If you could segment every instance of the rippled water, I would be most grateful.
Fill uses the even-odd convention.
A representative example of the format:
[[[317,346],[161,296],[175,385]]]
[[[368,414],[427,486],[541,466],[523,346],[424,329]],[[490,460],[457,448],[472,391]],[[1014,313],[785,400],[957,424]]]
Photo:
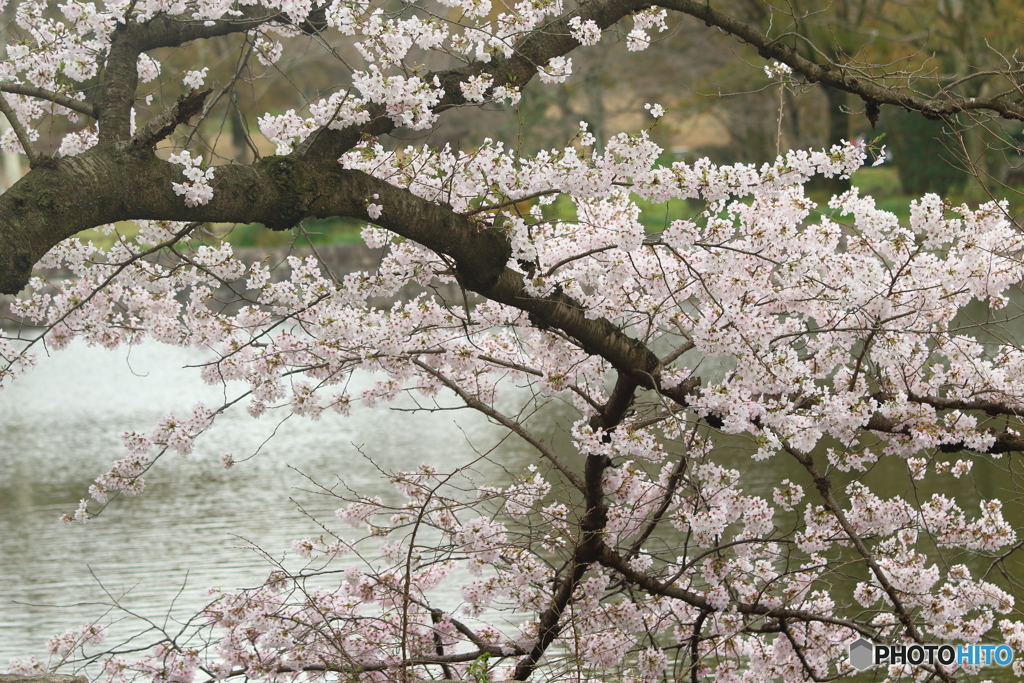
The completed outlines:
[[[296,511],[298,502],[310,516],[331,522],[339,501],[310,493],[308,476],[328,486],[340,480],[363,494],[394,497],[380,470],[410,469],[426,461],[447,470],[477,458],[481,452],[495,447],[494,461],[514,472],[537,460],[530,449],[478,414],[467,410],[417,413],[355,407],[350,418],[326,413],[321,421],[266,416],[255,422],[241,410],[223,416],[190,456],[167,456],[148,475],[145,495],[116,500],[99,519],[84,525],[64,526],[57,521],[60,514],[73,511],[91,481],[124,453],[117,435],[123,430],[149,431],[168,411],[186,412],[200,399],[214,406],[224,397],[221,390],[201,384],[196,370],[183,367],[203,361],[203,354],[149,344],[115,353],[79,345],[40,360],[39,367],[0,394],[0,668],[11,657],[45,654],[45,641],[53,634],[97,619],[114,598],[135,613],[160,623],[167,617],[186,617],[206,603],[206,587],[232,588],[260,584],[272,566],[252,545],[278,558],[295,539],[320,533],[314,521]],[[784,477],[800,482],[807,476],[794,463],[779,457],[758,464],[750,460],[741,440],[718,439],[715,460],[742,470],[745,492],[770,497],[772,488]],[[949,477],[932,481],[939,491],[956,495],[972,515],[979,498],[1009,497],[999,474],[977,467],[972,483]],[[931,491],[909,487],[902,462],[883,462],[868,479],[879,495],[927,496]],[[531,420],[532,429],[545,438],[564,441],[571,411],[555,404]],[[239,459],[260,449],[258,455],[226,472],[219,464],[220,454],[231,451]],[[120,620],[111,627],[112,640],[140,631],[138,621]],[[503,476],[495,463],[476,465],[480,481],[497,482]],[[449,610],[459,601],[460,576],[443,583]],[[1006,513],[1017,526],[1024,520],[1019,503],[1009,502]],[[1005,671],[986,670],[986,674],[1003,681]]]
[[[41,360],[39,367],[0,394],[0,667],[11,657],[45,653],[45,641],[51,634],[95,620],[112,595],[139,614],[161,621],[175,598],[173,613],[182,617],[205,604],[207,586],[230,588],[258,584],[271,569],[266,557],[244,548],[252,544],[275,556],[290,548],[292,540],[320,533],[313,521],[297,512],[296,500],[312,515],[331,522],[339,501],[311,494],[305,474],[328,486],[342,478],[350,487],[370,495],[393,495],[378,470],[410,469],[425,461],[446,469],[478,455],[470,446],[485,450],[500,442],[505,432],[471,411],[413,413],[356,407],[349,418],[326,414],[317,422],[292,417],[283,423],[271,414],[255,422],[240,410],[224,416],[190,456],[166,456],[147,476],[147,490],[141,497],[116,499],[97,521],[69,526],[58,523],[59,514],[73,511],[91,481],[124,454],[117,435],[123,430],[147,431],[169,411],[187,412],[199,399],[213,406],[223,394],[199,381],[196,370],[182,367],[203,360],[197,353],[147,343],[126,353],[77,346]],[[498,447],[503,465],[517,470],[531,460],[528,450],[508,439]],[[277,433],[254,458],[226,471],[218,464],[221,453],[232,452],[237,459],[254,452],[277,427]],[[123,622],[113,627],[113,635],[128,635],[139,624]]]

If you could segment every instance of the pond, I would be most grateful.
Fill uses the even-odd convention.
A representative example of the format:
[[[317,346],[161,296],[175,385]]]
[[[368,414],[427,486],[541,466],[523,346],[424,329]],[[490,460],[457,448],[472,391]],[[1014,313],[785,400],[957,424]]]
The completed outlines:
[[[147,476],[147,491],[139,497],[116,499],[99,518],[84,525],[62,525],[58,516],[73,511],[94,478],[125,453],[117,435],[126,429],[147,432],[169,412],[186,413],[199,399],[214,406],[224,399],[223,388],[204,385],[191,365],[204,361],[203,353],[149,343],[115,352],[79,345],[40,359],[39,366],[0,394],[0,666],[10,658],[35,654],[45,658],[45,642],[51,635],[96,620],[107,612],[112,601],[158,623],[189,616],[207,603],[207,587],[234,588],[259,584],[296,539],[320,534],[314,518],[332,522],[340,501],[311,492],[310,479],[329,485],[341,481],[362,494],[393,498],[393,490],[380,471],[409,470],[425,462],[450,470],[493,448],[492,459],[476,466],[482,482],[500,483],[504,470],[517,472],[538,460],[530,447],[473,411],[410,412],[412,401],[396,404],[399,409],[354,407],[349,418],[325,413],[320,421],[269,414],[255,421],[241,409],[225,414],[190,456],[165,456]],[[789,478],[812,489],[800,467],[781,456],[762,462],[751,462],[744,440],[718,438],[715,460],[742,470],[744,492],[768,497],[781,479]],[[957,496],[973,517],[979,498],[1008,497],[993,469],[976,468],[973,483],[948,477],[928,478],[932,487]],[[575,458],[565,436],[573,417],[569,408],[555,402],[530,421],[536,433],[559,444],[565,458]],[[882,497],[924,495],[909,489],[904,464],[897,460],[881,463],[868,480]],[[99,621],[113,622],[109,632],[115,642],[140,630],[140,623],[115,610]],[[442,607],[452,609],[460,602],[459,576],[443,584]],[[220,455],[229,452],[242,461],[229,471],[220,466]],[[1006,517],[1020,528],[1021,506],[1010,502]]]
[[[516,471],[533,461],[528,447],[506,438],[506,431],[471,411],[414,413],[354,407],[350,418],[327,413],[320,421],[266,415],[257,422],[240,410],[223,416],[190,456],[164,456],[146,477],[147,489],[140,497],[115,499],[99,518],[84,525],[61,525],[60,514],[74,511],[93,479],[126,454],[117,435],[126,430],[149,431],[168,411],[187,412],[199,399],[216,406],[223,394],[200,381],[196,370],[182,367],[204,360],[201,353],[151,344],[113,353],[77,344],[46,359],[0,395],[0,664],[30,654],[45,655],[45,642],[52,634],[96,620],[114,595],[122,605],[159,622],[173,603],[172,616],[186,616],[207,603],[206,587],[234,588],[259,584],[272,566],[256,547],[275,557],[290,549],[293,540],[320,533],[314,521],[298,512],[297,502],[312,516],[337,524],[333,513],[341,502],[309,493],[310,478],[329,485],[340,478],[360,493],[393,497],[393,490],[377,470],[411,469],[426,461],[447,469],[478,456],[474,450],[497,447],[503,466]],[[219,457],[230,451],[239,461],[259,450],[259,454],[225,471]],[[139,628],[138,622],[115,623],[111,636],[126,635]],[[458,598],[458,582],[452,582],[453,597]]]

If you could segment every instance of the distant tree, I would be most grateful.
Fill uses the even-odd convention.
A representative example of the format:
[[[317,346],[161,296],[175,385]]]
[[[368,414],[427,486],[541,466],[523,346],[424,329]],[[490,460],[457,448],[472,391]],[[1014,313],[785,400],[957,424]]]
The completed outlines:
[[[865,62],[877,38],[878,26],[889,4],[888,0],[839,0],[825,4],[798,0],[790,3],[783,9],[759,0],[737,0],[736,4],[743,18],[772,36],[784,37],[800,55],[812,63],[834,65],[840,68],[856,68]],[[817,127],[823,130],[826,145],[840,144],[852,138],[851,124],[853,117],[846,89],[827,84],[822,84],[817,88],[823,96],[824,105],[815,108],[823,120]],[[849,179],[838,177],[830,178],[814,178],[812,186],[837,193],[850,189]],[[790,102],[789,112],[791,117],[800,111]],[[797,136],[801,127],[797,124],[793,131]]]
[[[928,192],[944,194],[951,189],[962,189],[967,176],[964,172],[962,158],[953,144],[956,139],[955,134],[943,121],[926,119],[914,114],[898,110],[886,111],[885,125],[891,139],[891,147],[895,155],[895,165],[898,170],[902,191],[916,196]]]
[[[1002,203],[954,207],[932,194],[914,203],[908,226],[852,190],[819,207],[803,193],[810,178],[848,176],[879,150],[843,144],[822,151],[790,152],[763,166],[662,163],[650,131],[666,114],[658,101],[645,104],[646,127],[597,141],[584,125],[557,149],[519,155],[514,137],[456,151],[414,141],[457,107],[481,117],[519,102],[523,89],[572,79],[572,52],[625,32],[625,50],[640,51],[673,22],[698,23],[737,38],[737,54],[792,85],[821,84],[861,100],[870,119],[885,105],[948,120],[968,114],[1024,120],[1018,69],[985,76],[1003,83],[992,95],[919,94],[907,74],[835,61],[828,46],[802,57],[806,35],[763,31],[697,0],[532,2],[497,9],[489,1],[274,3],[133,1],[104,5],[20,2],[2,68],[0,108],[12,125],[2,144],[25,154],[32,170],[0,197],[0,291],[16,295],[11,315],[43,326],[43,336],[0,338],[2,384],[29,368],[34,347],[62,348],[76,339],[111,348],[151,340],[209,351],[201,376],[232,394],[222,406],[200,406],[123,437],[127,454],[99,476],[69,521],[86,522],[120,494],[139,494],[164,457],[190,452],[221,413],[241,403],[255,419],[276,407],[310,419],[411,394],[428,410],[452,399],[485,415],[536,449],[537,465],[501,481],[474,481],[474,469],[440,462],[389,474],[400,502],[338,494],[341,525],[295,543],[293,551],[311,562],[300,574],[277,570],[255,590],[225,590],[180,633],[162,633],[151,643],[108,644],[98,623],[53,637],[50,661],[16,660],[13,672],[89,666],[101,680],[185,683],[200,679],[385,681],[458,680],[824,680],[853,673],[845,649],[858,636],[880,644],[1005,643],[1024,649],[1024,623],[1016,620],[1018,531],[989,493],[973,509],[960,498],[928,494],[928,484],[945,477],[997,476],[1015,499],[1024,401],[1024,354],[1012,334],[1019,303],[1024,237]],[[365,241],[384,250],[377,271],[336,276],[314,256],[290,259],[286,273],[246,264],[201,229],[206,222],[255,224],[302,235],[304,219],[337,216],[366,221]],[[715,443],[745,437],[753,469],[772,456],[798,464],[802,478],[777,482],[770,500],[745,493],[743,473],[723,465]],[[572,404],[577,416],[564,426],[580,455],[578,467],[531,429],[529,416],[550,399]],[[175,66],[197,40],[238,57],[216,84],[202,63]],[[434,589],[459,566],[472,574],[457,612],[438,608]],[[931,660],[911,674],[946,681],[973,676],[979,668]],[[251,106],[275,87],[302,100],[295,110],[261,112]],[[372,305],[411,284],[456,286],[387,307]],[[46,133],[68,123],[85,126],[62,137],[56,155],[40,152]],[[278,153],[261,157],[244,121],[255,121]],[[870,487],[875,469],[907,492],[885,497]],[[354,372],[374,372],[378,383],[353,395],[348,383]],[[113,237],[109,249],[74,237],[97,226]],[[517,385],[526,402],[510,411],[498,394]],[[223,123],[237,120],[236,136],[218,145]]]

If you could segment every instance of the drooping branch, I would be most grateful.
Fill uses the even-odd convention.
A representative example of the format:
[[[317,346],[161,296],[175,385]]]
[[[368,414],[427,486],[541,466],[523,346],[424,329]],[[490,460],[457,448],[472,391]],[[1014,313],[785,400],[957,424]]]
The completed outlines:
[[[689,456],[684,453],[679,459],[666,482],[664,490],[660,495],[661,501],[657,508],[650,518],[642,532],[638,534],[627,552],[627,559],[631,559],[637,555],[646,542],[664,519],[671,506],[678,487],[683,478],[689,464]]]
[[[838,64],[818,64],[803,57],[792,47],[768,36],[734,17],[714,9],[707,3],[694,0],[655,0],[654,5],[686,14],[702,20],[708,26],[714,26],[754,46],[762,57],[783,62],[815,83],[821,83],[858,96],[872,109],[884,104],[895,105],[908,110],[920,112],[930,118],[941,118],[968,111],[991,111],[1006,119],[1024,120],[1024,101],[1004,99],[1000,96],[969,98],[947,95],[931,98],[906,93],[879,83],[874,79],[854,76],[850,69]]]
[[[875,579],[886,594],[903,627],[905,634],[915,642],[924,643],[923,637],[913,619],[909,609],[905,606],[899,593],[847,517],[833,494],[832,481],[819,471],[811,455],[799,451],[783,441],[783,448],[794,457],[806,470],[811,476],[825,506],[835,518],[870,570]],[[942,680],[952,683],[954,679],[940,664],[935,664],[934,671]]]
[[[465,390],[456,382],[433,367],[419,360],[412,361],[422,370],[437,379],[458,395],[460,399],[469,407],[480,412],[501,424],[521,437],[554,465],[570,483],[582,492],[585,488],[582,480],[576,474],[549,445],[540,440],[520,423],[511,419],[491,406],[483,402]]]
[[[778,621],[780,629],[790,643],[791,647],[796,654],[808,676],[816,683],[823,683],[825,681],[832,680],[825,676],[819,675],[811,664],[807,659],[804,651],[795,638],[786,620],[782,619]]]
[[[367,672],[399,671],[412,666],[439,665],[472,662],[484,655],[501,659],[510,657],[515,654],[505,654],[500,646],[486,646],[479,650],[453,654],[411,657],[396,661],[379,661],[350,666],[307,666],[299,668],[279,667],[274,672],[278,674],[287,674],[323,672],[339,673],[349,676]],[[209,679],[203,683],[215,683],[219,680],[248,676],[249,670],[245,668],[237,668],[216,679]]]
[[[632,568],[626,559],[605,545],[599,560],[602,565],[614,570],[627,580],[650,594],[678,599],[703,611],[716,612],[716,608],[703,596],[670,583],[663,583],[650,573],[640,572]],[[747,615],[825,623],[845,627],[877,642],[887,642],[886,638],[854,621],[803,610],[738,602],[730,605],[730,610]]]

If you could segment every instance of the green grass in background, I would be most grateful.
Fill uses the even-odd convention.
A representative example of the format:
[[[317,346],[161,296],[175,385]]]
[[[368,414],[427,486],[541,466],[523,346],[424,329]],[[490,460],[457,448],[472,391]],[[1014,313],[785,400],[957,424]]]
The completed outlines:
[[[306,244],[310,242],[315,245],[346,243],[362,243],[360,232],[367,223],[349,218],[332,218],[328,219],[307,219],[302,222],[300,227],[278,232],[272,231],[258,224],[223,226],[217,233],[218,237],[237,247],[275,247]]]
[[[283,231],[272,231],[259,224],[236,225],[230,224],[206,224],[195,235],[207,244],[225,241],[236,247],[255,247],[272,248],[308,244],[320,245],[346,243],[362,243],[360,233],[366,222],[345,218],[307,219],[298,227]],[[108,234],[99,229],[91,229],[78,234],[76,238],[91,241],[96,245],[105,249],[113,245],[119,236],[132,237],[138,233],[138,227],[132,220],[116,223],[116,230]]]
[[[909,211],[911,202],[918,197],[903,194],[896,168],[891,166],[862,168],[853,175],[852,182],[860,191],[861,195],[872,195],[876,200],[876,206],[880,209],[892,212],[903,222],[909,220]],[[993,197],[979,189],[965,189],[948,193],[945,197],[951,205],[957,206],[965,203],[972,207],[991,200]],[[1024,211],[1024,188],[1016,188],[996,187],[992,195],[997,199],[1006,199],[1009,203],[1009,212],[1011,216],[1020,216]],[[827,202],[827,197],[811,196],[821,204]]]
[[[365,225],[362,221],[347,218],[307,219],[298,227],[276,233],[258,224],[239,225],[209,224],[204,227],[202,238],[208,242],[226,241],[236,247],[258,247],[270,249],[312,243],[316,245],[362,243],[360,232]],[[852,181],[862,194],[873,196],[879,209],[892,212],[904,223],[909,220],[911,202],[915,197],[903,194],[895,167],[861,168],[854,174]],[[640,219],[648,232],[657,232],[666,228],[672,221],[694,217],[704,206],[704,202],[693,200],[673,200],[665,204],[656,204],[635,198],[642,211]],[[100,230],[89,230],[80,234],[78,238],[91,240],[100,247],[110,247],[117,238],[117,234],[132,236],[139,230],[134,223],[126,221],[118,224],[116,232],[105,236]],[[575,208],[572,200],[563,195],[552,204],[544,207],[544,217],[555,220],[575,220]],[[978,190],[965,190],[950,194],[947,198],[953,206],[963,203],[973,206],[989,200],[989,196]],[[1010,213],[1015,216],[1024,214],[1024,190],[1002,187],[996,197],[1008,199],[1010,203]],[[828,194],[822,193],[811,193],[811,198],[827,211]]]

